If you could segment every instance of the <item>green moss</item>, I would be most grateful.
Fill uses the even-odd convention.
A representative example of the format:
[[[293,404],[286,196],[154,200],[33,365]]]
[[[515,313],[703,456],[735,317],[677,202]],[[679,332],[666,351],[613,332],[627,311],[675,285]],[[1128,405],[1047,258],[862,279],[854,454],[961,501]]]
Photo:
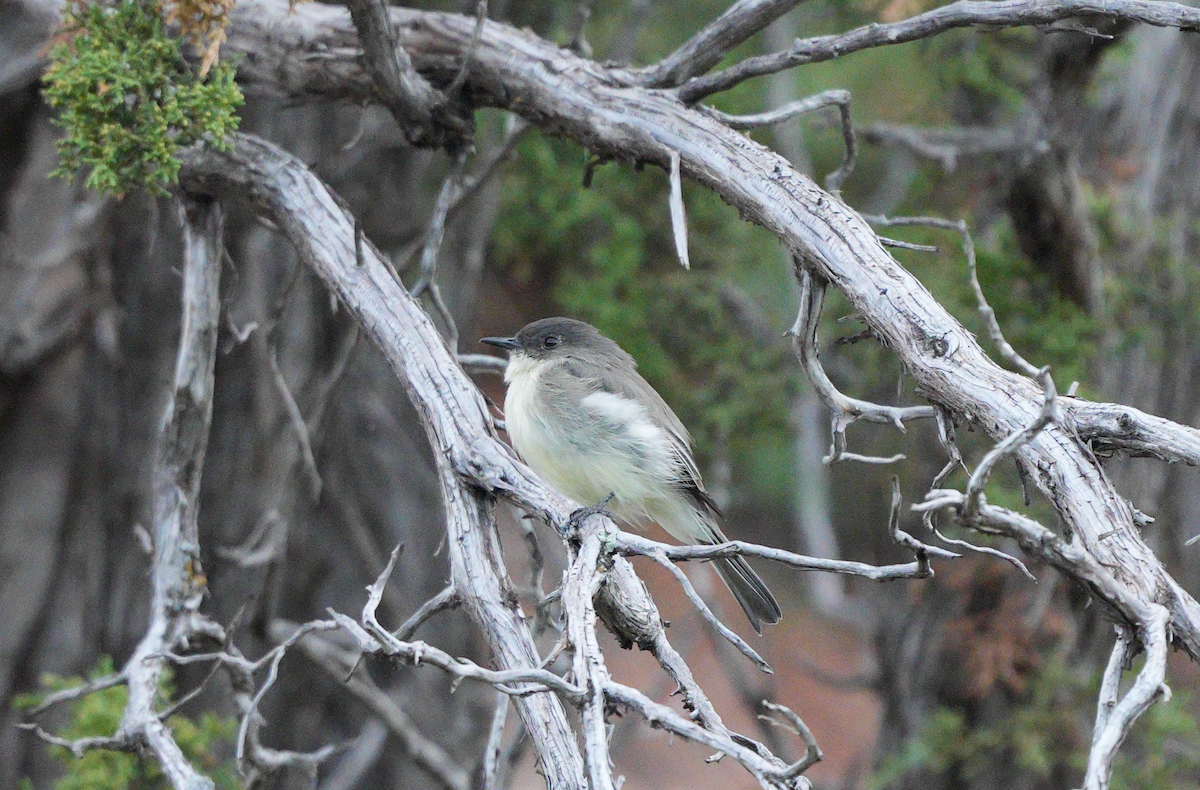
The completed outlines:
[[[234,80],[235,68],[226,62],[215,65],[206,78],[201,78],[181,55],[179,42],[166,34],[159,3],[139,0],[122,0],[115,4],[70,5],[65,15],[61,37],[51,50],[51,64],[45,76],[45,99],[60,111],[55,122],[67,132],[58,145],[62,161],[55,175],[69,176],[81,168],[89,169],[88,187],[119,195],[141,187],[165,195],[167,185],[177,182],[179,163],[175,155],[180,148],[201,140],[224,148],[226,136],[236,129],[242,96]]]

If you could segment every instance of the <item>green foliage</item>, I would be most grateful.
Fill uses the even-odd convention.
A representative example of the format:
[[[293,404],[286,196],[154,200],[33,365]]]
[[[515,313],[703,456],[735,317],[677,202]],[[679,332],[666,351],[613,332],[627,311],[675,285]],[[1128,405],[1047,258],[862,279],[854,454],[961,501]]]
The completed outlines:
[[[153,758],[144,758],[139,755],[105,750],[92,750],[77,759],[69,750],[50,746],[51,753],[64,765],[65,773],[54,785],[55,790],[166,790],[170,784]],[[174,738],[189,761],[199,770],[212,778],[220,790],[237,790],[241,784],[231,763],[217,756],[223,744],[229,742],[236,731],[236,721],[205,712],[195,720],[176,714],[166,720]],[[91,693],[70,703],[70,722],[57,734],[68,739],[112,735],[118,728],[128,697],[126,686],[119,685]],[[79,677],[63,678],[47,674],[41,680],[46,692],[20,695],[13,704],[21,710],[36,707],[48,693],[84,685],[85,680]],[[91,680],[111,675],[115,670],[110,658],[104,656],[91,674]],[[160,685],[160,694],[165,703],[172,695],[172,680],[169,672],[165,672]]]
[[[1027,91],[1038,68],[1034,53],[1040,35],[1031,29],[1017,28],[984,35],[968,31],[938,37],[923,43],[933,61],[939,64],[938,77],[945,89],[967,103],[974,115],[996,118],[1010,115],[1024,104]]]
[[[972,723],[962,708],[939,708],[930,715],[923,730],[898,753],[883,764],[870,783],[870,788],[885,788],[911,775],[958,775],[969,781],[977,772],[995,769],[998,754],[1006,755],[1013,765],[1012,784],[1019,784],[1020,773],[1045,780],[1053,775],[1078,777],[1086,767],[1095,697],[1099,687],[1099,678],[1082,676],[1057,659],[1045,662],[1034,675],[1026,698],[1003,719],[982,726]],[[1200,774],[1200,732],[1187,695],[1177,695],[1168,703],[1155,704],[1137,723],[1117,758],[1112,783],[1113,790],[1171,790],[1178,787],[1195,786]]]
[[[224,148],[226,135],[236,129],[242,96],[234,80],[235,68],[227,63],[218,64],[203,78],[181,56],[179,42],[166,34],[160,4],[146,0],[119,0],[115,5],[74,3],[68,6],[59,40],[50,51],[52,62],[45,76],[47,103],[61,110],[55,122],[67,131],[59,146],[62,163],[54,174],[69,176],[82,167],[89,168],[88,187],[120,195],[142,186],[157,194],[166,194],[165,186],[177,181],[179,163],[175,155],[180,148],[201,140]]]
[[[1027,699],[1002,720],[983,726],[973,726],[962,708],[939,708],[930,715],[923,730],[896,755],[883,764],[871,783],[872,788],[884,788],[905,776],[917,773],[945,774],[953,771],[969,780],[975,773],[995,767],[997,752],[1009,755],[1015,769],[1045,778],[1058,766],[1082,767],[1087,745],[1079,717],[1086,680],[1081,679],[1060,661],[1047,661],[1032,677]]]

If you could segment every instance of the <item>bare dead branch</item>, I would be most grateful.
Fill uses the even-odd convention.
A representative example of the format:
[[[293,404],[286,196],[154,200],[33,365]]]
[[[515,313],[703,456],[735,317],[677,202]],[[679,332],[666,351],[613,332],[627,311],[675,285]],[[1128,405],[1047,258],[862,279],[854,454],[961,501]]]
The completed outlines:
[[[575,704],[581,704],[586,692],[548,671],[539,669],[492,670],[486,669],[466,659],[453,657],[439,649],[422,642],[410,642],[399,639],[382,626],[376,618],[376,610],[382,598],[384,588],[393,569],[397,554],[394,550],[388,564],[369,590],[368,600],[364,606],[361,625],[344,615],[331,612],[336,621],[357,639],[362,650],[417,665],[423,661],[438,667],[457,677],[476,680],[490,684],[512,696],[521,697],[553,690]]]
[[[1111,777],[1115,757],[1135,721],[1161,696],[1164,702],[1170,699],[1170,690],[1164,683],[1169,640],[1167,634],[1168,613],[1164,607],[1153,605],[1152,618],[1138,630],[1138,637],[1147,655],[1145,663],[1124,698],[1116,703],[1116,684],[1108,686],[1109,672],[1114,667],[1111,659],[1105,674],[1105,686],[1098,704],[1098,712],[1084,785],[1085,790],[1107,790]],[[1132,636],[1121,633],[1113,652],[1113,658],[1118,659],[1117,667],[1122,668]]]
[[[319,501],[323,487],[323,482],[317,466],[308,425],[286,381],[278,362],[277,350],[273,345],[268,355],[274,382],[282,400],[291,425],[297,438],[305,471],[309,481],[310,492],[314,502]]]
[[[825,183],[827,189],[836,194],[853,169],[857,153],[857,142],[850,114],[850,91],[835,89],[789,103],[772,111],[754,115],[735,116],[710,108],[704,109],[732,129],[748,130],[781,123],[795,116],[835,105],[839,111],[845,151],[843,160],[839,167],[826,176]]]
[[[828,464],[844,459],[846,452],[845,430],[852,423],[859,420],[893,425],[905,433],[904,420],[935,417],[935,410],[929,406],[895,407],[878,405],[843,395],[830,381],[819,360],[817,333],[826,284],[798,263],[797,268],[801,283],[800,307],[796,321],[790,331],[795,352],[815,389],[832,412],[832,444],[829,456],[823,460]],[[854,454],[852,460],[887,463],[891,460],[872,459]]]
[[[1192,466],[1200,465],[1200,429],[1143,412],[1135,408],[1120,404],[1098,403],[1069,397],[1060,399],[1064,418],[1079,436],[1098,453],[1126,452],[1134,456],[1154,457],[1169,462],[1182,462]]]
[[[645,555],[671,572],[683,588],[685,594],[709,625],[765,673],[772,674],[774,669],[743,639],[720,621],[696,591],[690,580],[680,569],[671,562],[663,551],[653,551]]]
[[[483,767],[481,784],[482,790],[497,790],[500,765],[499,761],[501,753],[509,703],[508,695],[497,692],[491,726],[488,740],[484,753]]]
[[[562,598],[565,623],[564,638],[570,645],[572,653],[571,676],[586,692],[580,711],[582,736],[590,786],[596,790],[616,790],[610,757],[605,694],[609,675],[597,638],[597,618],[594,600],[606,576],[600,565],[603,525],[597,517],[590,517],[584,524],[579,549],[564,574]]]
[[[459,185],[453,192],[443,224],[449,224],[469,202],[501,169],[503,165],[512,160],[516,147],[525,135],[534,126],[518,116],[509,115],[504,136],[499,144],[480,157],[480,163],[476,165],[473,172],[461,175]],[[425,234],[406,244],[396,256],[399,270],[406,271],[412,259],[418,249],[423,250],[428,243],[428,234],[431,228],[427,227]],[[361,250],[356,258],[361,258]]]
[[[777,758],[763,756],[756,750],[744,744],[742,740],[731,738],[712,732],[681,716],[669,707],[655,702],[637,689],[610,680],[607,685],[606,693],[610,700],[641,716],[652,727],[662,729],[688,739],[708,746],[732,757],[749,770],[764,787],[793,788],[811,790],[811,784],[805,777],[789,775],[789,767]]]
[[[1014,129],[997,129],[990,127],[968,128],[923,128],[891,123],[879,122],[862,129],[863,140],[871,144],[901,148],[919,156],[937,161],[947,174],[955,170],[960,159],[976,156],[1030,152],[1043,153],[1049,149],[1045,140],[1026,140]]]
[[[502,376],[507,366],[507,361],[500,357],[484,354],[458,354],[457,359],[467,373],[478,374],[489,374]]]
[[[122,671],[93,680],[76,687],[65,689],[46,695],[37,706],[29,710],[29,715],[36,715],[64,702],[74,700],[92,693],[126,683],[125,673]]]
[[[90,750],[99,749],[115,751],[136,752],[138,748],[133,741],[125,737],[119,736],[100,736],[86,737],[73,740],[65,739],[48,732],[35,723],[17,723],[16,728],[29,731],[47,744],[64,748],[70,750],[76,758],[81,757]]]
[[[745,80],[810,63],[826,61],[866,49],[904,43],[934,36],[955,28],[978,27],[994,30],[1011,27],[1048,25],[1082,15],[1096,16],[1104,19],[1132,21],[1190,31],[1200,30],[1200,10],[1180,4],[1157,0],[1057,0],[1053,4],[1035,0],[961,0],[895,23],[874,23],[844,33],[796,40],[789,50],[748,58],[728,69],[684,82],[678,90],[679,98],[689,105],[711,94],[727,90]]]
[[[665,626],[653,601],[647,593],[643,581],[636,576],[628,560],[619,555],[612,557],[608,577],[596,601],[598,613],[609,628],[627,648],[635,644],[652,654],[679,689],[684,707],[700,725],[714,732],[731,735],[706,694],[679,653],[667,638]]]
[[[777,155],[747,144],[739,134],[658,94],[628,88],[612,91],[614,72],[572,56],[530,36],[490,22],[485,25],[469,83],[474,100],[517,109],[534,121],[581,141],[596,153],[668,167],[672,150],[680,156],[680,174],[706,184],[751,219],[777,234],[804,265],[836,285],[887,347],[896,352],[922,392],[950,414],[969,418],[998,441],[1027,425],[1044,400],[1033,381],[1000,369],[986,357],[973,338],[906,272],[892,261],[858,215],[805,180]],[[1082,557],[1118,569],[1104,583],[1090,584],[1098,597],[1129,611],[1149,601],[1170,607],[1172,635],[1194,655],[1200,654],[1200,606],[1172,580],[1137,534],[1132,514],[1075,435],[1053,422],[1016,451],[1034,482],[1051,500]],[[416,338],[420,353],[383,348],[423,403],[441,402],[463,406],[460,411],[424,407],[436,456],[447,457],[455,473],[492,492],[509,496],[558,527],[569,511],[519,465],[492,454],[486,426],[485,406],[463,398],[457,365],[426,366],[420,355],[429,348]],[[239,5],[231,41],[279,42],[298,29],[324,26],[327,35],[310,35],[302,46],[283,47],[278,59],[263,58],[270,70],[250,63],[244,76],[287,91],[361,92],[362,80],[346,70],[342,54],[328,45],[346,25],[336,9],[309,6],[298,10],[293,21],[263,10],[272,7],[270,0],[248,0]],[[444,53],[463,51],[474,27],[467,18],[394,9],[403,45],[437,83],[451,81]],[[356,313],[364,308],[361,290],[376,288],[375,277],[361,277],[353,289],[327,270],[324,276]],[[388,333],[380,325],[415,321],[401,294],[392,313],[372,314],[363,324],[377,336]],[[1049,551],[1072,572],[1089,574],[1096,569],[1060,545]],[[323,244],[339,251],[353,232],[323,225]],[[515,50],[536,61],[561,64],[552,72],[526,67],[527,58],[513,58]],[[980,515],[1003,524],[1020,514],[1004,514],[985,504]],[[194,158],[182,176],[195,184]],[[316,45],[326,46],[319,57],[305,58]],[[370,252],[364,244],[364,269],[372,269]],[[1010,7],[1012,3],[993,3],[988,8]]]
[[[823,754],[812,732],[800,717],[788,707],[763,700],[761,705],[767,710],[779,713],[784,716],[794,729],[792,731],[803,740],[806,747],[805,756],[788,767],[784,777],[798,776],[810,767],[823,759]],[[763,717],[770,721],[770,717]]]
[[[451,97],[456,96],[465,82],[475,52],[478,46],[484,23],[487,19],[488,9],[488,0],[477,0],[475,12],[475,26],[471,40],[462,57],[462,62],[454,79],[446,89],[445,94]]]
[[[656,64],[641,70],[638,75],[640,83],[648,87],[660,88],[677,86],[715,66],[727,53],[799,4],[800,0],[738,0],[723,14],[704,28],[674,52]]]
[[[345,690],[365,705],[395,734],[406,754],[442,786],[448,790],[468,790],[471,785],[469,771],[457,763],[436,743],[428,738],[402,707],[385,691],[377,686],[368,673],[354,670],[358,662],[356,653],[341,649],[315,634],[304,634],[294,643],[301,652],[324,670]],[[272,639],[285,640],[295,633],[296,625],[274,620],[271,625]]]
[[[214,783],[191,766],[154,708],[164,664],[161,656],[171,644],[197,631],[198,610],[204,590],[204,578],[200,569],[197,518],[200,480],[211,420],[216,343],[220,318],[219,283],[222,249],[222,214],[214,202],[187,198],[180,200],[184,231],[184,264],[181,337],[170,398],[166,407],[154,471],[154,554],[152,570],[153,589],[148,629],[123,670],[130,694],[116,736],[149,745],[175,790],[211,790]]]
[[[609,541],[613,551],[626,556],[637,555],[652,557],[657,554],[672,562],[691,561],[704,561],[733,556],[754,556],[778,562],[800,570],[829,572],[860,577],[880,582],[927,577],[928,573],[922,573],[917,562],[887,566],[876,566],[854,561],[833,560],[796,554],[785,550],[739,541],[707,545],[673,545],[657,542],[632,533],[622,531]],[[960,555],[932,546],[924,546],[923,550],[941,558],[952,559]]]
[[[450,585],[428,600],[393,633],[397,638],[407,642],[424,623],[439,613],[450,609],[457,608],[461,603],[460,597],[454,586]]]
[[[414,300],[427,292],[438,315],[446,327],[448,342],[452,350],[458,351],[458,330],[453,317],[441,294],[437,277],[440,251],[444,238],[447,216],[460,180],[465,162],[465,153],[458,157],[444,179],[426,235],[420,266],[421,271],[420,278],[410,291]]]
[[[397,45],[385,0],[349,0],[346,5],[357,29],[367,70],[373,79],[376,93],[393,115],[411,143],[436,148],[448,143],[459,147],[470,129],[462,115],[453,112],[447,98],[418,73],[405,49]]]
[[[489,500],[480,486],[466,487],[459,475],[480,464],[478,473],[490,486],[493,473],[514,481],[533,478],[494,437],[486,405],[476,388],[471,385],[423,311],[396,282],[373,245],[364,238],[357,254],[354,223],[334,196],[296,159],[262,142],[238,136],[234,148],[224,154],[193,149],[188,188],[252,195],[257,209],[275,217],[280,228],[296,246],[301,258],[328,284],[402,377],[426,422],[446,505],[452,578],[464,595],[465,610],[482,628],[498,666],[512,671],[485,678],[524,679],[523,668],[537,666],[536,652],[526,624],[506,590],[506,575],[494,541]],[[512,690],[544,771],[558,782],[573,786],[582,781],[583,763],[559,698],[538,692],[544,685]],[[404,660],[412,660],[434,649],[398,641],[387,646]],[[574,688],[547,672],[543,677],[567,693]],[[446,667],[460,667],[446,655]],[[359,639],[370,636],[358,626]]]
[[[1037,577],[1031,573],[1022,561],[1018,558],[999,550],[986,546],[977,545],[965,540],[951,538],[943,534],[936,528],[932,528],[933,533],[942,541],[948,544],[962,548],[968,551],[995,557],[1012,565],[1020,571],[1025,577],[1034,582],[1038,582]]]
[[[939,249],[935,246],[919,244],[879,236],[878,239],[883,246],[892,248],[907,249],[917,251],[933,253],[938,253]]]

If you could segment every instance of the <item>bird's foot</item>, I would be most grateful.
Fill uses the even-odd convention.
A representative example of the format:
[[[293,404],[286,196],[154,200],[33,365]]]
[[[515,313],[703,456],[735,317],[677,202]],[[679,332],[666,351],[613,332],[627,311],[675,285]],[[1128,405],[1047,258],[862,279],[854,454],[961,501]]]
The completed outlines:
[[[615,519],[612,514],[604,509],[616,494],[611,492],[598,503],[594,505],[577,509],[569,517],[565,526],[569,532],[577,532],[580,528],[583,521],[592,516],[599,515],[603,515],[614,521]]]

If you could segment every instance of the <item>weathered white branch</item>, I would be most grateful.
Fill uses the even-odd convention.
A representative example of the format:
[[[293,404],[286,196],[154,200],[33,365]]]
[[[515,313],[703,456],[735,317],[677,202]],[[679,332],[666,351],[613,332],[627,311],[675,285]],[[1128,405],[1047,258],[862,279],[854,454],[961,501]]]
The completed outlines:
[[[682,182],[680,174],[680,157],[675,153],[671,158],[669,170],[670,192],[669,204],[672,228],[676,251],[679,260],[684,269],[690,269],[690,261],[688,249],[686,215],[682,192]]]
[[[609,676],[597,638],[597,618],[594,601],[606,574],[600,569],[602,526],[597,518],[591,517],[585,524],[581,544],[564,575],[562,597],[565,622],[564,636],[572,654],[571,676],[587,692],[581,707],[582,736],[591,790],[615,790],[616,786],[613,775],[609,750],[605,692]]]
[[[499,777],[499,761],[510,702],[508,696],[502,692],[497,692],[491,727],[487,744],[484,753],[481,786],[482,790],[496,790]]]
[[[747,130],[781,123],[793,117],[835,105],[838,109],[845,150],[843,161],[837,169],[829,173],[825,180],[826,188],[836,194],[853,170],[857,153],[857,141],[850,114],[850,92],[845,90],[834,89],[788,103],[774,110],[754,115],[730,115],[713,108],[704,108],[707,112],[733,129]]]
[[[1125,659],[1129,652],[1132,635],[1120,633],[1105,675],[1098,707],[1097,719],[1085,777],[1084,790],[1107,790],[1117,752],[1137,719],[1161,696],[1165,702],[1170,698],[1170,690],[1164,683],[1169,640],[1167,634],[1168,613],[1164,607],[1154,605],[1150,619],[1139,631],[1138,638],[1147,655],[1145,663],[1124,698],[1117,702],[1117,684],[1110,681],[1110,674],[1116,674],[1118,682]]]
[[[441,248],[444,238],[447,218],[461,179],[466,159],[465,152],[456,158],[440,189],[425,238],[425,243],[420,262],[420,278],[411,290],[411,296],[415,299],[427,292],[434,307],[447,329],[447,341],[453,351],[457,353],[459,344],[459,335],[456,323],[441,294],[438,278],[438,266]]]
[[[916,154],[937,161],[946,172],[954,172],[961,157],[1002,154],[1016,154],[1029,151],[1045,153],[1049,144],[1042,140],[1025,140],[1014,129],[995,129],[990,127],[970,128],[920,128],[897,124],[880,122],[870,125],[860,132],[867,143],[903,148]]]
[[[410,640],[420,626],[437,614],[461,605],[461,598],[454,586],[450,584],[421,605],[393,634],[402,641]]]
[[[621,531],[610,543],[612,550],[625,555],[661,556],[671,561],[703,561],[732,556],[754,556],[778,562],[800,570],[829,572],[866,578],[875,581],[889,581],[927,577],[929,573],[921,568],[917,562],[886,566],[878,566],[852,561],[833,560],[796,554],[785,550],[739,541],[708,545],[673,545],[657,542],[632,533]],[[930,546],[925,546],[925,551],[946,559],[957,558],[957,554]]]
[[[853,454],[847,455],[845,432],[849,425],[859,420],[893,425],[902,432],[906,432],[904,420],[935,417],[935,408],[928,406],[894,407],[874,404],[844,395],[833,385],[820,362],[817,336],[826,285],[823,279],[815,276],[807,269],[797,264],[801,285],[800,308],[795,322],[790,331],[795,352],[813,386],[832,413],[832,443],[830,453],[823,461],[828,464],[844,459],[876,463],[886,463],[896,459],[880,459]]]
[[[765,709],[779,713],[785,717],[791,725],[790,729],[805,742],[806,750],[805,756],[788,767],[784,775],[798,776],[814,764],[822,760],[824,756],[811,730],[795,712],[786,706],[763,700],[762,704]],[[779,723],[770,717],[760,715],[760,717],[774,724]]]
[[[386,584],[394,567],[398,553],[394,550],[387,565],[369,591],[369,596],[362,613],[362,625],[339,613],[332,613],[336,621],[356,638],[364,651],[373,652],[416,665],[424,661],[461,678],[477,680],[490,684],[515,697],[525,697],[550,691],[556,692],[574,703],[580,702],[586,694],[583,690],[549,671],[541,669],[488,670],[466,659],[453,657],[441,650],[423,642],[409,642],[396,637],[379,623],[376,614]]]
[[[347,7],[360,34],[364,62],[373,76],[377,94],[411,142],[436,147],[449,142],[457,144],[468,128],[460,112],[455,113],[446,95],[432,86],[414,67],[411,59],[402,47],[397,46],[388,14],[388,4],[381,0],[349,0]]]
[[[183,198],[181,212],[184,228],[184,260],[181,337],[171,391],[164,416],[153,476],[154,526],[153,589],[148,629],[123,670],[130,695],[116,736],[147,744],[154,753],[175,790],[212,790],[214,783],[191,766],[154,708],[165,663],[163,656],[173,644],[196,631],[198,610],[204,591],[204,578],[200,569],[197,518],[200,481],[212,414],[214,371],[220,311],[219,279],[222,262],[222,218],[220,208],[210,200]]]
[[[1068,397],[1061,399],[1064,416],[1080,437],[1097,453],[1126,452],[1134,456],[1154,457],[1169,462],[1181,462],[1194,466],[1200,465],[1200,429],[1143,412],[1135,408],[1119,404],[1091,402],[1076,398]]]
[[[764,788],[782,788],[811,789],[811,783],[804,777],[791,774],[790,767],[777,758],[765,757],[756,750],[745,745],[750,739],[740,738],[735,740],[706,729],[697,724],[682,717],[669,707],[653,701],[639,690],[614,681],[609,681],[606,690],[609,699],[642,716],[651,727],[663,729],[690,740],[706,745],[732,757],[749,770]]]
[[[659,62],[638,72],[639,80],[648,87],[672,87],[715,66],[727,53],[799,4],[803,0],[738,0],[721,16],[707,25],[678,49]]]
[[[1200,11],[1192,7],[1163,0],[1029,0],[961,0],[895,23],[874,23],[843,33],[796,40],[788,50],[749,58],[728,69],[685,82],[678,90],[681,99],[690,104],[714,93],[725,91],[745,80],[805,64],[826,61],[869,48],[899,44],[931,37],[955,28],[980,27],[992,30],[1019,26],[1048,25],[1082,15],[1140,22],[1152,25],[1192,31],[1200,30]]]

